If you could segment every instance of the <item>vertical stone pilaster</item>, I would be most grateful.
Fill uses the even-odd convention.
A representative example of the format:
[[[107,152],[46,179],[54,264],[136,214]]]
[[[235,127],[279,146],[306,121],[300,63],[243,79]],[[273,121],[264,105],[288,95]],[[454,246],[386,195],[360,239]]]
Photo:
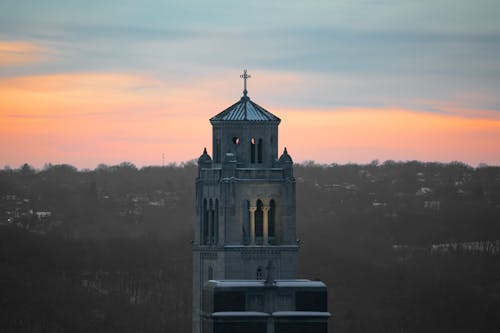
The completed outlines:
[[[256,207],[251,207],[249,208],[250,216],[250,241],[251,245],[255,245],[255,215]]]
[[[268,245],[269,241],[268,243],[268,214],[270,207],[266,205],[265,204],[262,208],[263,212],[263,245]]]

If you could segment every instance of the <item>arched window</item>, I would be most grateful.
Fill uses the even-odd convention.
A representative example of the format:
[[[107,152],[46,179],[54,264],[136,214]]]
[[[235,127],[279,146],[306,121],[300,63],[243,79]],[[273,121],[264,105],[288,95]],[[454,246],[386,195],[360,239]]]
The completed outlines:
[[[203,202],[203,212],[202,221],[201,240],[202,244],[206,245],[208,240],[208,214],[207,199],[204,199]]]
[[[219,225],[219,203],[218,199],[215,199],[215,212],[214,233],[214,244],[216,244],[218,243]]]
[[[256,139],[252,138],[250,140],[250,163],[255,163],[255,140]]]
[[[262,267],[259,266],[257,269],[256,274],[256,279],[258,280],[262,280],[263,278],[263,272]]]
[[[263,238],[263,208],[262,210],[263,205],[262,201],[259,199],[256,204],[255,219],[255,240],[257,244],[262,244]]]
[[[210,265],[208,268],[208,280],[213,280],[213,269]]]
[[[210,198],[209,205],[209,244],[213,244],[214,240],[214,218],[215,216],[214,211],[213,200],[211,199]]]
[[[276,205],[274,199],[271,199],[268,214],[268,235],[271,239],[275,237],[276,235],[276,229],[275,231],[276,225],[276,220],[275,222],[276,216]]]
[[[262,163],[263,161],[263,141],[264,140],[260,139],[258,141],[258,163]]]

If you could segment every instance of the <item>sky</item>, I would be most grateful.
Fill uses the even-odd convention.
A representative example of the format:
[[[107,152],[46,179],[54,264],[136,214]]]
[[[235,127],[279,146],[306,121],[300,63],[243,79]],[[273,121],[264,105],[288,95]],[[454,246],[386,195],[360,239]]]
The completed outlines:
[[[94,168],[101,163],[112,165],[127,161],[142,166],[166,163],[187,161],[199,156],[205,146],[211,152],[211,126],[208,119],[238,100],[242,96],[243,83],[239,76],[246,67],[251,77],[248,81],[248,94],[252,100],[281,118],[279,148],[286,147],[296,162],[313,160],[319,163],[368,163],[373,160],[461,161],[476,167],[479,163],[500,166],[500,0],[315,0],[235,1],[145,0],[141,1],[77,0],[1,0],[0,5],[0,166],[18,167],[26,162],[41,169],[46,163],[58,164],[65,163],[81,168]]]

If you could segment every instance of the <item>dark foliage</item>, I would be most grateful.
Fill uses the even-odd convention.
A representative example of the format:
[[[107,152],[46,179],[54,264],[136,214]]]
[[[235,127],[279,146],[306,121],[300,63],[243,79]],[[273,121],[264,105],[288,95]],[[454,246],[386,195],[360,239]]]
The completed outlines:
[[[329,285],[329,309],[334,315],[329,327],[331,332],[497,332],[500,328],[500,257],[496,241],[500,239],[500,168],[492,167],[472,168],[460,163],[449,164],[387,161],[381,165],[318,165],[311,163],[294,167],[297,180],[297,220],[301,249],[299,253],[299,277],[319,278]],[[38,172],[26,164],[16,170],[6,169],[0,172],[0,332],[189,332],[191,317],[191,240],[194,220],[194,182],[196,167],[192,162],[179,166],[137,168],[128,162],[115,166],[101,165],[94,171],[79,171],[68,165],[48,165]]]

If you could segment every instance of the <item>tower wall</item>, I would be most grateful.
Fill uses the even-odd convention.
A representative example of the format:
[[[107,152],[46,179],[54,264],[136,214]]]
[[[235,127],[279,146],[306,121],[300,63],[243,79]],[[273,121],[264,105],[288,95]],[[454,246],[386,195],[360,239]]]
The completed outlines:
[[[222,163],[226,153],[230,152],[238,156],[238,162],[239,166],[265,166],[270,167],[277,158],[278,150],[278,123],[274,122],[265,123],[253,121],[234,121],[229,124],[218,122],[212,122],[213,127],[212,154],[215,163]],[[262,146],[262,159],[260,163],[258,157],[259,141]],[[254,145],[255,153],[254,159],[252,159],[252,144]]]
[[[201,292],[206,282],[211,279],[225,280],[238,279],[254,280],[264,278],[264,271],[269,262],[273,261],[275,278],[292,279],[296,278],[297,252],[295,210],[295,180],[293,176],[291,159],[286,152],[278,160],[278,131],[279,119],[252,102],[252,105],[233,105],[234,110],[251,110],[262,114],[244,115],[245,119],[253,117],[261,120],[246,120],[224,121],[225,117],[232,119],[240,114],[228,114],[232,109],[224,111],[224,117],[215,117],[210,120],[213,126],[213,160],[205,150],[199,161],[198,177],[196,181],[196,213],[195,236],[193,243],[193,333],[203,332],[201,325],[203,296]],[[241,99],[240,103],[251,103],[246,97]]]

